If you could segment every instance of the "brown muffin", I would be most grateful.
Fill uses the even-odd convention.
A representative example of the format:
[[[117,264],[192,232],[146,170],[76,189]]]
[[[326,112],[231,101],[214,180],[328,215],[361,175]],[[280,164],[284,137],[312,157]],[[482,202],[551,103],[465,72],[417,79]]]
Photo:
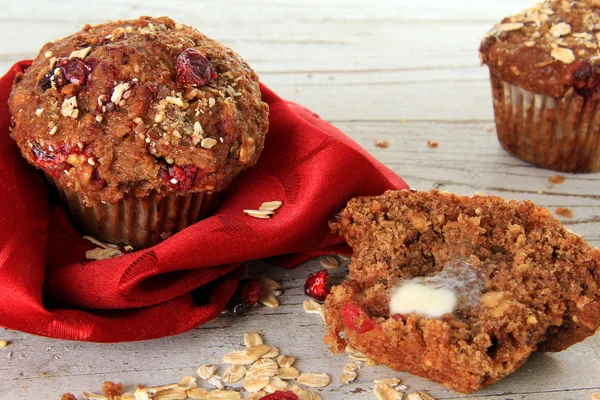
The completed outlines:
[[[268,126],[268,106],[262,102],[256,74],[236,53],[190,27],[177,24],[167,17],[157,18],[143,17],[136,20],[111,22],[96,26],[85,25],[81,31],[62,39],[46,44],[24,74],[17,77],[9,101],[13,124],[12,135],[28,162],[44,171],[68,202],[72,212],[88,232],[106,240],[143,246],[155,243],[163,236],[193,223],[206,212],[214,193],[223,190],[237,174],[255,163],[261,153]],[[122,226],[124,213],[127,226]]]
[[[567,2],[546,0],[521,13],[505,18],[488,33],[481,43],[480,54],[483,63],[488,64],[491,79],[496,125],[499,141],[506,150],[519,158],[540,167],[569,172],[600,172],[600,107],[596,106],[600,96],[598,89],[600,82],[600,7],[596,0],[587,0]]]
[[[531,201],[515,202],[492,196],[463,197],[436,191],[422,192],[405,191],[388,191],[383,196],[354,198],[330,225],[333,231],[342,235],[353,249],[349,279],[333,289],[325,304],[328,332],[325,339],[334,352],[341,352],[348,343],[376,361],[398,370],[404,370],[442,384],[459,392],[470,392],[497,381],[519,368],[535,350],[560,351],[594,334],[600,324],[600,250],[589,246],[581,237],[565,229],[545,208],[536,207]],[[390,315],[390,291],[416,279],[433,281],[441,276],[450,277],[459,299],[454,310],[439,317],[421,317],[415,313]]]

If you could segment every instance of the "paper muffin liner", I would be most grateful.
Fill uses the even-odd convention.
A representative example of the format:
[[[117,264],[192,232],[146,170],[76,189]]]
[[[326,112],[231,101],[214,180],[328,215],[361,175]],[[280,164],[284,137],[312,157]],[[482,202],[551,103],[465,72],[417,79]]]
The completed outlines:
[[[494,104],[496,128],[499,140],[504,149],[515,156],[538,167],[567,172],[600,172],[600,105],[598,101],[584,97],[571,91],[560,98],[555,98],[527,90],[502,80],[492,74],[490,74]]]
[[[200,192],[183,195],[166,195],[153,192],[143,197],[137,197],[133,195],[127,195],[115,203],[104,203],[100,201],[94,201],[88,207],[84,202],[84,198],[76,193],[59,187],[49,178],[50,183],[58,190],[59,197],[68,208],[73,221],[84,233],[102,241],[115,244],[126,244],[138,249],[152,246],[171,235],[182,230],[200,220],[209,216],[217,203],[217,194]]]

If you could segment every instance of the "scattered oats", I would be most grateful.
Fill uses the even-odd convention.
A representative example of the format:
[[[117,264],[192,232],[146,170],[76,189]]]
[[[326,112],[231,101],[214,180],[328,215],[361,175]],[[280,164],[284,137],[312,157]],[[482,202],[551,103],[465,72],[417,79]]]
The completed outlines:
[[[211,138],[206,138],[202,139],[200,144],[201,146],[202,147],[206,149],[210,149],[216,145],[217,143],[217,141],[215,139]]]
[[[74,97],[67,98],[64,100],[61,106],[61,115],[65,117],[69,117],[76,118],[78,117],[79,110],[77,108],[78,105],[76,96],[72,96]]]
[[[209,393],[206,389],[200,388],[194,388],[186,391],[186,393],[189,399],[196,400],[210,400]]]
[[[344,368],[344,372],[348,372],[348,373],[357,371],[358,369],[362,368],[363,364],[362,362],[348,362]]]
[[[279,367],[284,368],[290,368],[294,363],[296,359],[296,357],[295,356],[285,355],[281,355],[276,358]]]
[[[96,248],[92,250],[86,251],[85,256],[87,260],[102,260],[115,257],[123,254],[119,249],[115,249]]]
[[[181,107],[184,105],[184,104],[181,98],[177,97],[167,96],[165,99],[167,102],[178,106]]]
[[[219,389],[223,389],[224,388],[221,377],[216,375],[214,375],[208,379],[207,382],[216,387]]]
[[[175,29],[178,30],[183,30],[184,28],[184,26],[180,23],[176,23],[175,25]]]
[[[282,391],[286,389],[288,385],[287,382],[286,382],[279,378],[275,376],[270,378],[269,382],[264,388],[264,390],[268,393],[272,393],[278,390]]]
[[[177,179],[173,178],[169,181],[173,184],[177,184],[178,183]]]
[[[407,390],[408,390],[408,386],[407,386],[403,384],[401,385],[400,385],[394,388],[396,391],[403,392]]]
[[[168,164],[172,164],[174,163],[174,159],[170,157],[166,157],[165,160]]]
[[[326,269],[334,269],[339,267],[339,262],[337,258],[333,256],[325,256],[320,259],[320,265]]]
[[[228,353],[223,357],[223,361],[228,364],[241,365],[248,365],[253,363],[259,359],[262,356],[267,353],[271,350],[270,346],[266,345],[259,345],[257,346],[253,346],[241,351],[235,351]]]
[[[237,382],[243,378],[248,370],[244,366],[238,365],[228,365],[223,373],[222,381],[226,383],[233,383]]]
[[[97,115],[95,118],[96,121],[98,122],[102,122],[103,118],[103,116],[101,115]]]
[[[300,384],[311,387],[320,388],[329,385],[330,381],[330,377],[325,373],[318,374],[312,373],[303,373],[296,379]]]
[[[568,24],[564,22],[559,22],[561,23],[555,24],[550,28],[550,34],[555,37],[558,38],[567,35],[571,32],[571,26]]]
[[[214,390],[210,392],[208,399],[213,400],[219,399],[234,400],[238,400],[242,397],[240,397],[240,393],[232,390]]]
[[[200,123],[201,122],[196,121],[194,124],[193,129],[195,133],[200,134],[204,134],[203,129]]]
[[[281,293],[282,289],[281,285],[277,282],[269,278],[262,276],[259,279],[259,285],[262,292],[262,290],[274,292],[275,295],[278,295],[278,293]]]
[[[141,387],[137,387],[134,393],[135,400],[149,400],[149,397],[147,392],[142,389],[144,388]]]
[[[11,359],[13,354],[12,351],[9,351],[7,354],[7,358],[10,359]]]
[[[543,189],[539,189],[538,191],[537,189],[537,194],[544,194],[545,193]]]
[[[351,383],[352,382],[357,378],[358,374],[356,371],[351,371],[353,372],[345,372],[341,375],[340,380],[342,383],[347,384]]]
[[[395,387],[401,384],[402,382],[402,380],[398,378],[385,378],[381,379],[375,379],[374,381],[376,384],[379,383],[385,384],[392,387]]]
[[[260,334],[256,332],[248,332],[244,334],[244,343],[246,347],[251,347],[259,345],[261,345],[264,343],[262,338]]]
[[[87,47],[85,48],[73,51],[69,56],[69,59],[76,58],[83,59],[87,56],[91,49],[91,47]]]
[[[253,364],[246,373],[246,378],[255,378],[263,376],[271,377],[276,375],[278,371],[278,364],[274,360],[266,358],[268,359],[260,359]]]
[[[270,381],[270,377],[266,376],[261,376],[257,377],[247,377],[244,379],[243,386],[248,392],[256,392],[262,389],[267,385],[268,385]]]
[[[489,126],[487,129],[488,132],[492,132],[494,131],[494,127],[493,126]]]
[[[531,47],[535,46],[535,43],[537,42],[529,40],[531,41],[527,41],[522,44],[527,47]]]
[[[178,384],[179,388],[186,390],[194,388],[198,386],[196,378],[191,376],[184,376],[186,377],[182,378]]]
[[[41,109],[36,109],[35,113],[37,117],[41,117],[42,114],[44,110],[43,108],[39,108]]]
[[[521,29],[524,25],[524,24],[519,22],[515,22],[513,23],[506,23],[500,24],[497,26],[498,28],[499,29],[506,32],[511,31],[517,30]]]
[[[47,59],[51,57],[52,57],[53,54],[52,51],[47,51],[44,53],[44,57]]]
[[[155,393],[153,397],[153,400],[184,400],[187,398],[187,394],[185,390],[177,389],[169,389],[161,391]]]
[[[215,99],[211,97],[211,98],[208,99],[208,103],[210,109],[211,108],[215,105],[216,101]]]
[[[278,200],[277,201],[273,201],[263,202],[259,208],[259,210],[265,211],[275,211],[279,209],[282,206],[283,202]]]
[[[403,395],[399,392],[395,391],[393,388],[388,385],[381,383],[377,383],[373,389],[374,393],[378,400],[401,400]]]
[[[277,376],[281,379],[287,380],[296,379],[297,379],[300,374],[299,370],[293,367],[287,367],[285,368],[279,368],[277,372]]]
[[[155,121],[156,123],[160,123],[163,119],[164,118],[164,114],[161,112],[162,113],[158,113],[155,117]]]
[[[427,140],[427,146],[431,148],[437,148],[439,145],[439,143],[435,141]]]
[[[407,400],[434,400],[436,399],[426,393],[421,391],[417,391],[408,395]]]
[[[311,314],[319,314],[322,318],[324,321],[324,311],[322,305],[312,299],[303,302],[303,307],[305,312]]]
[[[266,293],[260,295],[259,302],[262,304],[270,308],[275,308],[279,307],[280,303],[279,301],[273,292],[266,292]]]
[[[255,210],[249,210],[245,211],[247,215],[251,216],[255,218],[264,219],[270,219],[270,217],[269,215],[261,214],[254,213]]]
[[[8,346],[9,342],[5,340],[0,340],[0,348],[4,348]]]
[[[88,161],[88,164],[93,166],[96,165],[96,164],[93,158],[89,157],[91,158],[88,158],[87,163]]]
[[[243,212],[249,215],[254,216],[266,216],[267,218],[270,216],[276,214],[272,211],[264,210],[256,210],[246,209],[248,210],[243,210]]]
[[[293,392],[298,396],[300,400],[320,400],[321,396],[316,393],[310,391],[299,387],[296,385],[292,385],[287,389]]]
[[[114,87],[111,97],[110,101],[115,104],[119,104],[121,102],[123,95],[124,92],[130,88],[130,84],[127,82],[123,82],[125,83],[121,83]]]
[[[197,369],[197,373],[199,377],[205,380],[207,380],[214,376],[215,374],[218,370],[218,366],[213,365],[210,365],[206,366],[201,366]]]
[[[549,178],[548,179],[549,182],[555,184],[562,184],[565,180],[565,178],[559,174],[557,174]]]
[[[270,350],[268,352],[261,356],[261,358],[266,359],[271,359],[277,357],[279,354],[279,350],[277,347],[271,346]]]
[[[565,48],[557,47],[552,50],[551,55],[553,58],[565,64],[570,64],[575,60],[575,56],[572,50]]]
[[[556,208],[555,213],[560,216],[567,218],[571,218],[573,217],[573,213],[571,209],[564,207],[558,207],[560,208]]]
[[[389,146],[389,141],[385,140],[381,140],[377,139],[375,141],[375,146],[381,148],[388,148]]]

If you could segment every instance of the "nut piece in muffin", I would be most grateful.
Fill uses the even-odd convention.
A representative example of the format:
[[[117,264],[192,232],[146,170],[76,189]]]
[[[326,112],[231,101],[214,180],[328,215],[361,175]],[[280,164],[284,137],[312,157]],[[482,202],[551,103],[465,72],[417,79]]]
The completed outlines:
[[[255,164],[262,150],[268,126],[268,106],[262,101],[256,73],[236,53],[190,27],[179,24],[166,17],[157,18],[143,17],[136,20],[111,22],[95,26],[86,25],[80,32],[45,45],[26,72],[16,78],[9,100],[13,126],[11,135],[19,146],[24,157],[33,165],[41,169],[68,202],[72,214],[85,225],[84,229],[104,240],[129,242],[128,237],[113,231],[119,220],[105,221],[105,214],[129,209],[128,224],[160,234],[180,229],[194,222],[199,209],[205,209],[214,193],[223,190],[239,172]],[[179,227],[167,226],[173,218],[180,219]],[[164,226],[155,226],[156,220],[163,220]],[[133,239],[140,246],[144,240]]]
[[[567,230],[546,209],[537,207],[530,201],[507,201],[495,196],[463,197],[436,191],[424,192],[388,191],[383,196],[354,198],[330,225],[333,231],[342,235],[354,251],[348,280],[333,288],[325,303],[325,317],[328,329],[326,340],[334,352],[340,352],[349,344],[377,362],[424,377],[457,391],[467,393],[497,381],[519,368],[535,350],[561,351],[595,333],[600,324],[600,249],[590,247],[580,236]],[[412,297],[398,298],[400,289],[406,289]]]
[[[480,49],[481,60],[489,67],[491,80],[496,124],[499,141],[506,150],[521,159],[539,167],[570,172],[600,172],[600,107],[596,107],[600,95],[598,89],[600,82],[600,4],[594,0],[570,1],[556,1],[546,0],[521,13],[505,18],[490,31],[482,41]]]

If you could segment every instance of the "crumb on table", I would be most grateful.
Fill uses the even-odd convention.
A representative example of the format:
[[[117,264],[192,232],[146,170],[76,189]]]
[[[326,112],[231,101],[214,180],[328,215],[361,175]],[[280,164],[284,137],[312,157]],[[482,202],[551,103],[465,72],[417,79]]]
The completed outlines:
[[[571,209],[564,207],[560,207],[555,210],[555,212],[556,214],[563,217],[568,218],[572,218],[573,216],[573,212]]]
[[[381,148],[388,148],[389,146],[389,142],[386,140],[382,140],[376,139],[375,142],[375,146]]]
[[[436,141],[427,140],[427,146],[431,148],[437,148],[439,145],[440,144]]]
[[[565,178],[559,174],[557,174],[549,178],[548,179],[549,182],[555,184],[562,184],[565,180]]]

